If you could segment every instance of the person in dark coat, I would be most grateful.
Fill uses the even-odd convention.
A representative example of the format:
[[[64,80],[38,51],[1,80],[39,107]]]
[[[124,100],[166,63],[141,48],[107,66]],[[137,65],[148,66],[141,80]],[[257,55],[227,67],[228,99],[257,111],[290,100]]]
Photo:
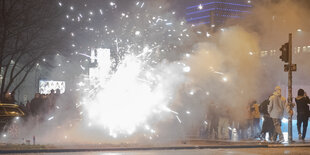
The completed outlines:
[[[303,89],[299,89],[298,91],[298,95],[295,99],[296,105],[297,103],[297,127],[298,131],[299,139],[304,141],[306,134],[308,123],[309,109],[308,104],[310,103],[309,98],[306,93]],[[303,124],[303,131],[301,135],[301,132],[301,124]]]
[[[11,96],[10,100],[11,98],[10,102],[13,104],[16,104],[17,102],[15,98],[15,91],[12,91],[10,95]]]
[[[48,107],[49,109],[48,104],[47,95],[41,94],[40,97],[40,103],[37,108],[38,108],[39,112],[38,110],[39,120],[42,122],[48,113]]]
[[[266,134],[268,131],[269,135],[269,141],[273,135],[272,135],[274,131],[274,126],[273,121],[268,112],[269,98],[265,100],[260,104],[259,109],[260,113],[263,114],[263,120],[264,118],[261,132],[261,140],[265,140]]]
[[[40,94],[38,93],[36,93],[34,98],[31,100],[30,105],[30,109],[32,116],[36,117],[39,113],[39,107],[41,103],[41,101]]]

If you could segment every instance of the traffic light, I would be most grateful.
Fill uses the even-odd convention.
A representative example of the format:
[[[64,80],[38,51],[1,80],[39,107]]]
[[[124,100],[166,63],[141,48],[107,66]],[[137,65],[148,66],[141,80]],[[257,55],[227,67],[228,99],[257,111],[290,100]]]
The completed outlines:
[[[280,50],[282,53],[280,57],[281,60],[285,62],[288,62],[289,60],[289,43],[286,43],[283,45],[282,46],[280,49]]]

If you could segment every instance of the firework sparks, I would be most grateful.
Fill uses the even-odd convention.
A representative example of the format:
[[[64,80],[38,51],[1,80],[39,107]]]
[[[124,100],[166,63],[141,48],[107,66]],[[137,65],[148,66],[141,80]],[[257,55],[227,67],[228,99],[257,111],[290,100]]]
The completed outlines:
[[[112,14],[113,10],[118,10],[117,2],[112,1],[104,8],[93,8],[86,4],[82,4],[88,9],[77,13],[79,6],[69,6],[69,11],[72,12],[65,17],[75,25],[77,20],[82,25],[81,29],[84,32],[70,32],[71,38],[78,38],[81,34],[85,33],[93,39],[99,46],[103,47],[108,44],[116,48],[116,51],[92,48],[92,56],[79,51],[84,47],[73,40],[71,46],[76,49],[76,55],[84,56],[90,59],[90,63],[96,63],[96,69],[90,69],[90,82],[84,81],[77,82],[78,87],[88,90],[83,103],[81,104],[84,110],[83,117],[87,117],[87,126],[92,127],[100,127],[108,131],[111,137],[117,138],[122,135],[131,135],[140,128],[147,126],[148,131],[155,133],[148,119],[155,115],[161,115],[164,113],[175,115],[177,120],[182,123],[178,115],[179,113],[169,108],[169,104],[173,99],[173,93],[182,80],[185,73],[191,72],[191,68],[183,63],[171,62],[167,62],[166,59],[175,59],[175,55],[185,55],[188,59],[191,55],[186,49],[182,48],[183,44],[190,39],[191,33],[188,26],[182,21],[175,21],[175,12],[162,13],[158,9],[164,8],[162,6],[156,7],[147,7],[149,4],[142,2],[136,2],[133,6],[137,7],[130,12],[120,12],[114,25],[91,24],[104,20],[109,20],[108,14]],[[86,70],[85,66],[80,64],[81,70]],[[87,49],[89,49],[92,43],[87,43]],[[72,17],[77,17],[76,21],[71,20]],[[204,35],[201,32],[194,35]],[[87,82],[92,85],[87,87]],[[61,30],[67,30],[63,26]],[[97,14],[95,10],[100,10]]]
[[[166,107],[169,102],[167,102],[168,93],[160,83],[164,80],[161,74],[155,74],[158,70],[155,68],[149,68],[145,61],[141,61],[136,55],[127,55],[120,65],[118,67],[116,72],[112,74],[108,74],[111,72],[107,67],[106,70],[101,70],[98,76],[99,78],[100,87],[97,92],[95,99],[88,104],[86,109],[93,124],[109,129],[111,136],[115,137],[119,134],[130,135],[134,133],[140,125],[146,124],[149,117],[155,114],[154,111],[159,111],[159,113],[166,111],[178,114]],[[111,62],[105,61],[106,64],[101,64],[104,66],[113,64]],[[149,125],[144,125],[149,129],[150,129]],[[98,66],[100,69],[101,65]]]

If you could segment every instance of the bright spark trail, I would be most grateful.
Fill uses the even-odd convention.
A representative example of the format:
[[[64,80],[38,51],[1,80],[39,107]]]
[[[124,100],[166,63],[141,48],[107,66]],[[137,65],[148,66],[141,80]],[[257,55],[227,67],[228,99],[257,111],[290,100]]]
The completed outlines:
[[[84,45],[96,52],[96,55],[102,55],[96,58],[97,66],[91,73],[91,86],[85,86],[83,80],[77,84],[82,88],[87,87],[88,93],[84,97],[84,102],[81,103],[85,112],[82,113],[87,121],[88,126],[93,127],[100,127],[108,131],[109,135],[116,138],[133,134],[139,129],[147,125],[152,138],[156,132],[149,123],[155,123],[154,120],[149,120],[155,116],[175,115],[178,122],[182,122],[176,111],[170,109],[169,105],[172,101],[179,85],[184,81],[184,73],[189,72],[191,68],[184,64],[173,60],[180,55],[187,53],[187,49],[181,47],[191,39],[189,29],[184,23],[184,21],[176,21],[175,12],[167,12],[164,7],[158,5],[156,9],[151,9],[150,4],[142,2],[133,3],[134,11],[128,12],[119,11],[117,2],[110,2],[107,8],[100,8],[87,10],[83,12],[74,10],[85,10],[78,7],[80,6],[70,6],[69,11],[77,14],[67,15],[68,21],[80,24],[85,23],[83,35],[87,34],[93,37],[93,42]],[[78,54],[93,59],[93,57],[86,53],[78,52],[84,43],[79,44],[73,41],[72,47],[75,48]],[[98,24],[100,20],[114,20],[113,24]],[[81,32],[70,32],[71,38],[77,38]],[[113,13],[115,14],[114,19],[107,17]],[[111,47],[112,44],[112,50],[104,50],[105,47]],[[84,4],[85,8],[89,8],[90,4]],[[65,7],[60,2],[59,7]],[[170,58],[173,61],[165,61]],[[61,29],[66,30],[64,25]],[[97,46],[91,46],[95,43]]]

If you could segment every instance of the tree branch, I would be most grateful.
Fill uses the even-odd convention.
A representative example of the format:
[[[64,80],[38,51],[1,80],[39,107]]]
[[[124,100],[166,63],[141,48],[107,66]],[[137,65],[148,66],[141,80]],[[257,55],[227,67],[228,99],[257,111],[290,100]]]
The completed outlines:
[[[8,91],[12,84],[18,76],[18,75],[22,73],[22,71],[24,71],[27,67],[33,63],[35,63],[37,59],[39,59],[41,55],[38,56],[27,63],[13,76],[13,79],[12,77],[6,87],[5,91]]]
[[[6,77],[8,70],[10,64],[12,59],[13,59],[14,55],[12,55],[11,58],[5,66],[5,70],[2,78],[1,89],[1,93],[0,91],[1,95],[2,98],[1,99],[1,102],[4,98],[3,99],[4,95],[3,97],[4,93],[4,88],[6,80]]]
[[[13,88],[12,92],[15,92],[21,85],[25,80],[28,75],[33,67],[35,66],[35,63],[33,63],[26,72],[22,79],[17,85],[15,88]]]

